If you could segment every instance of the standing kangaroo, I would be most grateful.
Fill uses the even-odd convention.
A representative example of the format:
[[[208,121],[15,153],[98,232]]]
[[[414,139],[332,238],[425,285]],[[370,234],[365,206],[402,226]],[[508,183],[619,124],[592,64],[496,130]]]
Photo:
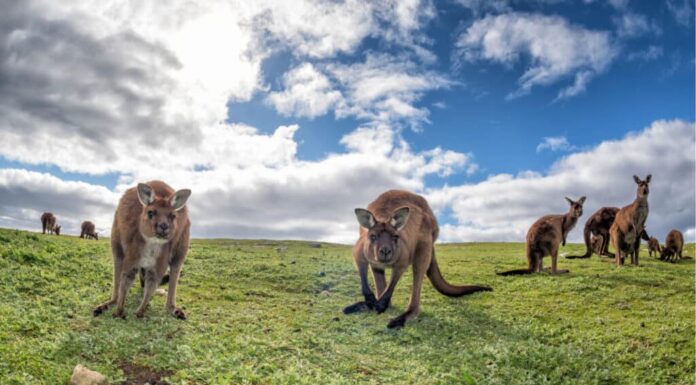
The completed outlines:
[[[160,181],[151,181],[146,184],[140,183],[137,187],[128,189],[121,198],[115,214],[111,237],[114,266],[113,293],[110,300],[97,306],[92,313],[97,317],[112,306],[117,305],[113,315],[125,319],[124,310],[126,296],[139,270],[144,269],[145,282],[142,301],[136,311],[136,317],[142,317],[157,286],[169,266],[170,271],[169,287],[166,305],[167,312],[179,319],[187,319],[184,311],[176,306],[176,288],[180,272],[188,251],[189,242],[190,224],[185,204],[191,193],[187,188],[175,192],[170,186]]]
[[[568,273],[570,270],[557,270],[557,261],[559,245],[565,245],[567,235],[572,229],[583,212],[583,205],[586,199],[584,196],[575,201],[567,197],[565,198],[570,205],[569,212],[563,215],[547,215],[537,220],[530,228],[527,234],[526,243],[526,254],[529,266],[525,269],[518,269],[497,273],[503,276],[512,275],[529,274],[535,272],[541,272],[543,269],[543,257],[547,255],[551,255],[552,265],[551,270],[553,274],[560,273]]]
[[[659,242],[656,238],[652,237],[649,237],[648,244],[649,256],[653,258],[653,254],[658,255],[661,253],[661,248]]]
[[[682,233],[678,230],[674,229],[669,232],[666,238],[664,247],[661,251],[660,260],[673,262],[677,260],[684,258],[682,255],[684,242]]]
[[[649,185],[652,176],[648,174],[644,182],[636,175],[633,176],[635,182],[638,186],[635,200],[630,204],[620,209],[616,216],[616,218],[610,229],[610,233],[611,241],[616,253],[615,260],[617,266],[623,265],[626,254],[631,255],[631,261],[633,265],[638,265],[639,248],[641,237],[648,238],[644,230],[649,211],[648,203]]]
[[[89,221],[84,221],[81,225],[81,231],[80,238],[84,238],[88,239],[91,238],[97,240],[98,240],[98,234],[95,229],[95,225],[93,222]]]
[[[611,257],[615,256],[608,251],[609,241],[609,230],[619,209],[618,207],[602,207],[595,212],[587,221],[584,228],[584,241],[586,246],[586,250],[585,254],[568,256],[565,258],[572,259],[590,258],[593,252],[599,255],[605,255]],[[601,241],[598,251],[596,251],[592,244],[592,236],[599,241]]]
[[[437,221],[426,200],[420,196],[406,191],[390,190],[382,194],[365,209],[355,209],[355,213],[360,226],[359,238],[353,248],[353,257],[358,269],[361,281],[361,290],[365,300],[346,307],[342,310],[346,314],[367,310],[376,310],[378,314],[384,312],[390,305],[392,295],[398,281],[408,267],[413,266],[413,283],[409,305],[406,311],[388,323],[387,328],[402,328],[406,322],[419,314],[420,293],[424,276],[427,274],[435,289],[446,296],[457,297],[480,291],[491,291],[491,288],[483,286],[454,286],[445,281],[439,269],[435,256],[434,244],[439,232]],[[377,298],[373,293],[368,282],[367,274],[368,266],[372,273],[377,293]],[[392,269],[390,283],[386,286],[385,271],[386,267]]]

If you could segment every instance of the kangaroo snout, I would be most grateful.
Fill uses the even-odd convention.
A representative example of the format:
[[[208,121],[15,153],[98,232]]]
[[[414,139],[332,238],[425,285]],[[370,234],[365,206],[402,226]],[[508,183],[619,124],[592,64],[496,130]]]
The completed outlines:
[[[379,249],[378,258],[381,262],[387,262],[392,259],[392,255],[393,253],[391,248],[385,247],[383,247]]]

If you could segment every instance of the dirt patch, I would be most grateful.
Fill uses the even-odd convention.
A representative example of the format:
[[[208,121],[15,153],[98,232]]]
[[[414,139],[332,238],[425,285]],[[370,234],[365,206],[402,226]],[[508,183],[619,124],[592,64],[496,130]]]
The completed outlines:
[[[120,367],[123,371],[126,378],[122,385],[142,385],[146,384],[155,385],[169,385],[169,383],[160,378],[172,375],[174,371],[156,371],[148,367],[126,362],[120,365]]]

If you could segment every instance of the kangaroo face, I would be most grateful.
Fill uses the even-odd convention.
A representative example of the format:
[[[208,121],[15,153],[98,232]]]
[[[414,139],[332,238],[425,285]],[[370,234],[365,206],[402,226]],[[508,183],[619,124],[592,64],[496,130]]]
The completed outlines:
[[[368,259],[379,264],[390,265],[394,264],[398,260],[399,252],[399,248],[404,247],[399,233],[408,220],[409,208],[404,207],[394,211],[391,218],[385,222],[377,221],[370,211],[362,209],[355,209],[356,216],[360,225],[367,230],[365,249],[365,254]]]
[[[582,216],[583,212],[583,205],[586,199],[585,195],[576,201],[573,201],[573,200],[567,197],[565,198],[568,202],[570,204],[570,208],[569,212],[574,218],[578,218]]]
[[[139,226],[141,234],[147,239],[156,239],[165,242],[171,240],[176,232],[178,223],[176,220],[177,212],[183,208],[191,192],[187,189],[177,191],[175,194],[169,197],[156,197],[153,189],[147,185],[142,183],[138,185],[138,196],[140,201],[143,205]]]
[[[649,192],[649,184],[651,180],[651,175],[648,175],[645,180],[641,180],[638,176],[635,175],[633,176],[634,180],[638,186],[637,189],[637,195],[639,198],[643,198],[648,196]]]

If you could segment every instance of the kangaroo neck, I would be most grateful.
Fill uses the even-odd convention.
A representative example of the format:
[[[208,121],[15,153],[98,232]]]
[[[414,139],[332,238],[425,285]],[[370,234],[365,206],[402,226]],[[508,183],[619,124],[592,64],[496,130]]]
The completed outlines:
[[[638,208],[643,208],[647,209],[648,207],[648,201],[647,196],[642,196],[644,197],[636,197],[636,199],[634,201],[634,205]]]
[[[567,213],[563,216],[562,225],[562,229],[563,234],[567,234],[575,225],[577,222],[578,218],[573,216],[571,213]]]

